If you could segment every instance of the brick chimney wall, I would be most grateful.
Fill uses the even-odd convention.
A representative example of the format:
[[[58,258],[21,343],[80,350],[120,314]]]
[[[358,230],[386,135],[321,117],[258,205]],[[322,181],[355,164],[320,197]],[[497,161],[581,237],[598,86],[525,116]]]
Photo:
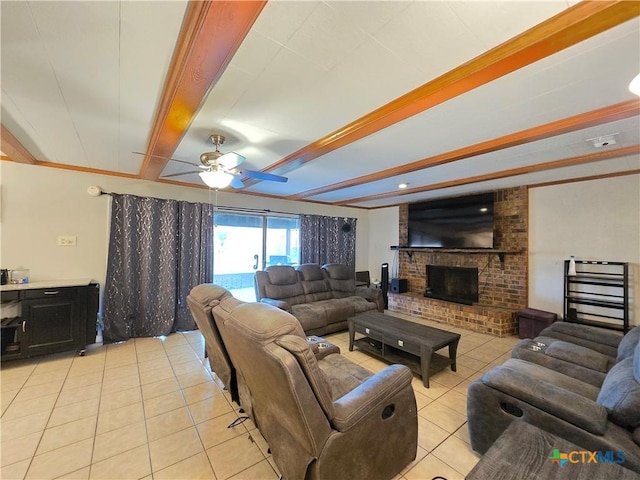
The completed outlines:
[[[496,252],[476,253],[439,251],[435,249],[420,251],[397,251],[396,261],[399,277],[408,279],[409,295],[422,297],[426,288],[426,265],[431,264],[447,266],[477,267],[479,273],[479,301],[477,306],[505,308],[514,312],[527,306],[528,244],[528,192],[525,186],[495,192],[494,205],[494,251],[506,251],[503,264]],[[406,245],[408,241],[408,205],[402,205],[399,212],[400,224],[399,237],[400,245]],[[395,272],[391,271],[390,276],[395,277]]]

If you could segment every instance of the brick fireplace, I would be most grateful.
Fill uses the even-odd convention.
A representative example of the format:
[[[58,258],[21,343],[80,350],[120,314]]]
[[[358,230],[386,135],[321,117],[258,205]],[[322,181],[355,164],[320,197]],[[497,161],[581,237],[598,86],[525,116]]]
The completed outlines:
[[[399,277],[408,279],[409,292],[400,294],[389,293],[389,310],[408,315],[437,321],[501,337],[517,333],[516,311],[527,306],[527,286],[528,264],[527,256],[528,212],[528,192],[526,186],[495,191],[494,208],[494,249],[483,251],[478,250],[420,249],[397,249],[397,263],[399,267]],[[471,306],[424,297],[426,285],[426,266],[431,265],[471,267],[478,269],[478,284],[479,301]],[[408,237],[408,206],[403,204],[400,208],[400,220],[399,239],[400,245],[406,245]]]

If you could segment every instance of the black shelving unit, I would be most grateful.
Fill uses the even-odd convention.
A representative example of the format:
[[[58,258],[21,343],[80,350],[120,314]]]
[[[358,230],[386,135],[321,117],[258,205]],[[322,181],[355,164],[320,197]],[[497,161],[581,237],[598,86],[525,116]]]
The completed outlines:
[[[570,260],[565,260],[564,265],[564,321],[579,323],[628,332],[629,326],[629,291],[628,262],[615,262],[580,260],[575,260],[576,274],[570,276],[569,271]]]

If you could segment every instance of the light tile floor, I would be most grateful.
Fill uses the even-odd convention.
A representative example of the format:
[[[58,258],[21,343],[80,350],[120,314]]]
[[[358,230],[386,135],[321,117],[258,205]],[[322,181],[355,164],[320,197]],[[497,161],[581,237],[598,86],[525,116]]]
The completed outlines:
[[[279,475],[265,441],[250,420],[230,429],[226,427],[240,415],[204,359],[204,343],[199,331],[173,334],[166,338],[139,338],[117,344],[91,346],[83,358],[69,353],[3,363],[0,371],[2,416],[0,422],[1,438],[0,479],[217,479],[278,479]],[[516,336],[502,339],[432,322],[438,328],[455,331],[462,335],[458,349],[457,372],[443,371],[431,377],[429,389],[425,388],[418,376],[413,381],[418,408],[419,433],[417,458],[396,479],[428,480],[438,476],[451,480],[462,479],[480,459],[470,448],[466,424],[466,393],[470,382],[509,357],[511,348],[519,340]],[[387,365],[359,351],[348,352],[348,333],[342,332],[326,338],[340,347],[343,354],[372,371],[378,371]]]

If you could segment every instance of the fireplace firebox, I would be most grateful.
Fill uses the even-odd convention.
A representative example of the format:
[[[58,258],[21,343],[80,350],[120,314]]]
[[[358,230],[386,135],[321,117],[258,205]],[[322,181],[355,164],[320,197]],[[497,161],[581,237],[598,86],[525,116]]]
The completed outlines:
[[[467,267],[457,267],[433,265],[426,265],[427,287],[424,296],[447,301],[469,305],[478,302],[479,295],[478,290],[478,269]]]

